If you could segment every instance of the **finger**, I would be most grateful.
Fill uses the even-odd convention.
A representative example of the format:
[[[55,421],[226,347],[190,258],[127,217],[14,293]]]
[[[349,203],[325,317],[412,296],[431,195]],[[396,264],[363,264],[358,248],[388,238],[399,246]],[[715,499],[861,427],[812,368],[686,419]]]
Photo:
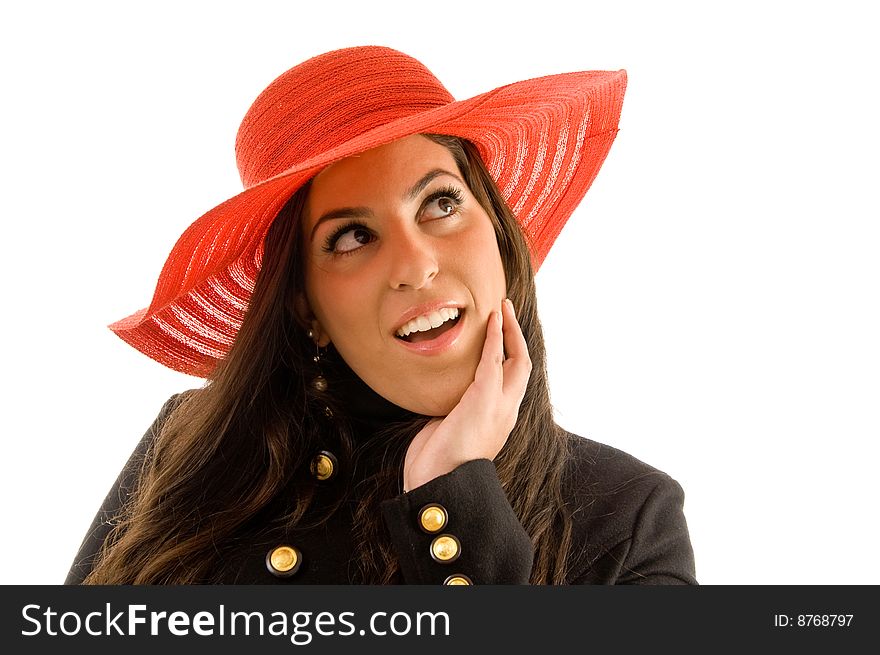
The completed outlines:
[[[502,380],[503,348],[502,318],[500,310],[493,310],[489,316],[486,337],[483,347],[481,357],[475,373],[475,382],[482,384],[500,384]]]
[[[503,331],[504,348],[507,354],[507,359],[503,362],[504,385],[503,389],[505,393],[509,391],[518,395],[523,394],[531,371],[532,365],[526,341],[515,315],[515,311],[512,303],[508,298],[502,303],[504,312]]]
[[[508,358],[529,358],[528,350],[526,341],[516,317],[512,301],[506,298],[502,304],[503,318],[503,328],[504,348]]]

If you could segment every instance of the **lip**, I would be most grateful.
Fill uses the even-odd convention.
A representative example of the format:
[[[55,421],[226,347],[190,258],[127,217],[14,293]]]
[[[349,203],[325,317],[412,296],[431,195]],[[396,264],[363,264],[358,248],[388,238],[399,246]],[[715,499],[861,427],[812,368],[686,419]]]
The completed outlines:
[[[397,331],[413,319],[419,316],[428,314],[432,312],[445,308],[456,308],[462,311],[463,305],[455,301],[432,301],[434,302],[425,303],[411,307],[399,318],[392,332],[392,336],[396,336]]]
[[[405,341],[395,336],[394,341],[408,350],[417,354],[426,355],[435,355],[443,353],[453,346],[463,332],[463,327],[467,319],[466,313],[459,307],[461,313],[457,323],[450,329],[434,339],[427,341],[422,341],[413,343]],[[436,308],[449,307],[453,307],[457,305],[440,305]],[[421,315],[420,313],[415,313],[413,317]]]

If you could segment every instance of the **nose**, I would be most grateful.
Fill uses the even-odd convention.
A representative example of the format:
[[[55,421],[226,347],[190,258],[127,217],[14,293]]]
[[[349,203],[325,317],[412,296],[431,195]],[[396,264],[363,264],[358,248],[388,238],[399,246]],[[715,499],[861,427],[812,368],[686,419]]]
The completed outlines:
[[[439,270],[437,255],[427,235],[420,232],[416,229],[401,228],[387,237],[391,242],[387,250],[390,258],[389,271],[389,283],[392,289],[398,290],[413,289],[420,289],[430,282],[437,274]]]

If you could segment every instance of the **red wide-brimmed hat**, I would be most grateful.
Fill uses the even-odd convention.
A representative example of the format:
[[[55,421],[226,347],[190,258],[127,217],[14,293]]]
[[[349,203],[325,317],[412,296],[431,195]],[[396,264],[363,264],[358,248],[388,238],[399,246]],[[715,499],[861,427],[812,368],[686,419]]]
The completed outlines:
[[[617,133],[626,82],[626,71],[593,71],[559,74],[513,83],[458,102],[422,63],[387,47],[369,46],[337,50],[317,56],[284,72],[258,96],[243,119],[236,138],[236,161],[245,190],[202,215],[183,233],[168,256],[149,307],[108,326],[124,341],[173,370],[206,378],[231,347],[244,316],[261,262],[264,238],[274,218],[297,189],[331,163],[409,135],[431,133],[461,137],[474,143],[506,200],[520,222],[530,246],[534,269],[538,269],[558,234],[596,176]]]

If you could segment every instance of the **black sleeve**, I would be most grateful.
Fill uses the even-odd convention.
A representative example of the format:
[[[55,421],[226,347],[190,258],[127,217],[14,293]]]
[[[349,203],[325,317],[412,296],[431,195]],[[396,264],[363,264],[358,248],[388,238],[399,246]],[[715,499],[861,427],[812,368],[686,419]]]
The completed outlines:
[[[637,511],[631,531],[617,535],[598,550],[599,554],[590,564],[585,571],[572,580],[572,584],[630,584],[655,585],[696,584],[694,555],[683,510],[684,494],[680,484],[664,473],[656,478],[656,483],[647,494]]]
[[[77,585],[82,583],[85,578],[92,570],[96,556],[112,528],[114,518],[118,515],[126,500],[134,490],[147,453],[169,413],[177,405],[182,394],[175,394],[164,404],[157,417],[140,441],[110,490],[84,538],[64,583],[68,585]]]
[[[452,578],[463,577],[473,584],[528,584],[534,556],[532,542],[515,514],[499,481],[494,463],[485,458],[467,462],[448,473],[397,497],[385,501],[381,504],[384,519],[399,557],[404,582],[408,584],[443,584]],[[422,528],[422,511],[426,508],[440,506],[446,518],[445,523],[433,533]]]

